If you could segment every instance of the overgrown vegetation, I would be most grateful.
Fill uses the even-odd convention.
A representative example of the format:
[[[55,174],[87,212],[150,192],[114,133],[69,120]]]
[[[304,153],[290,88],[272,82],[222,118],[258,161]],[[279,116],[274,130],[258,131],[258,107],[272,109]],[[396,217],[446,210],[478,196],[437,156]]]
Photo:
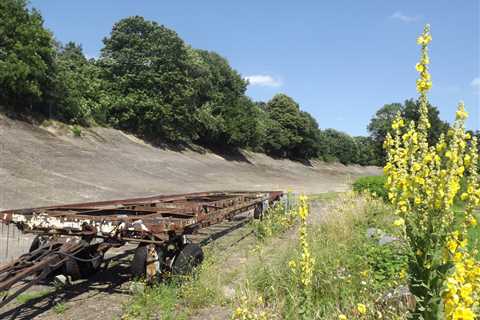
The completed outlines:
[[[378,196],[387,201],[388,199],[388,195],[385,186],[386,180],[385,176],[368,176],[364,177],[361,177],[354,181],[353,185],[353,189],[355,192],[362,193],[367,192],[373,195]]]
[[[397,240],[386,242],[379,241],[387,234],[393,238],[399,235],[393,226],[393,217],[388,206],[380,199],[366,195],[362,196],[351,193],[342,195],[330,202],[322,213],[315,212],[315,215],[323,214],[321,223],[308,222],[308,229],[304,230],[298,246],[293,243],[285,249],[276,252],[274,257],[269,256],[266,261],[261,255],[258,262],[250,266],[248,278],[241,290],[240,304],[234,312],[234,319],[337,319],[341,316],[351,318],[377,318],[381,316],[387,319],[403,318],[406,310],[406,304],[400,296],[392,298],[387,294],[406,282],[406,255],[402,243]],[[375,234],[369,234],[370,230],[376,230]]]

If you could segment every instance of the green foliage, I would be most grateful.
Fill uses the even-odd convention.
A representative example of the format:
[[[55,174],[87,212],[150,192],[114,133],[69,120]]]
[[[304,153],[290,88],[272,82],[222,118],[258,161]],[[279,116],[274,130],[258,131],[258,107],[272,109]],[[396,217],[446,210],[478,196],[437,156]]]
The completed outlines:
[[[299,105],[290,97],[284,94],[277,94],[265,105],[265,110],[269,119],[266,123],[266,135],[264,147],[265,151],[271,155],[299,159],[307,159],[317,157],[319,150],[318,139],[320,135],[320,131],[317,123],[313,117],[307,113],[301,111]]]
[[[80,127],[76,125],[75,125],[71,127],[71,131],[74,136],[77,137],[81,137],[82,131]]]
[[[146,20],[142,17],[135,16],[120,20],[113,27],[110,36],[104,39],[104,46],[99,62],[111,101],[108,112],[108,121],[118,128],[128,130],[155,139],[162,138],[170,142],[187,140],[191,136],[193,107],[192,102],[192,82],[188,75],[189,67],[189,55],[186,45],[175,32],[155,22]]]
[[[404,101],[404,104],[397,103],[387,104],[378,110],[375,115],[371,120],[367,128],[375,144],[376,157],[379,161],[378,165],[384,165],[386,154],[383,148],[383,143],[387,134],[392,130],[391,126],[394,119],[399,112],[408,124],[411,120],[418,122],[419,118],[419,102],[412,99]],[[439,112],[437,108],[428,103],[428,115],[431,126],[428,138],[430,143],[436,143],[441,134],[447,132],[449,125],[445,122],[439,118]]]
[[[104,116],[100,102],[102,82],[99,78],[100,71],[93,61],[88,61],[85,57],[80,46],[72,42],[68,42],[65,46],[61,46],[58,51],[55,61],[56,74],[55,81],[55,106],[54,111],[57,117],[65,121],[77,124],[88,125],[93,121],[100,122],[105,121]]]
[[[353,190],[358,193],[369,192],[370,194],[374,194],[379,197],[380,197],[386,201],[388,201],[388,195],[385,186],[386,179],[385,176],[367,176],[365,177],[361,177],[356,180],[353,184]]]
[[[268,209],[265,213],[262,219],[252,221],[253,230],[257,239],[263,240],[286,231],[298,222],[298,216],[296,213],[298,206],[296,198],[292,193],[288,193],[286,202],[278,203],[273,207]]]
[[[272,156],[300,160],[319,158],[328,161],[339,161],[345,164],[356,163],[367,165],[379,163],[372,156],[370,139],[357,138],[329,129],[321,132],[317,122],[309,113],[302,111],[298,103],[285,94],[277,94],[269,102],[255,102],[246,96],[247,82],[229,63],[225,58],[214,52],[191,48],[173,30],[139,16],[126,17],[114,24],[111,33],[105,38],[99,59],[86,59],[80,45],[70,42],[64,45],[55,43],[51,35],[44,27],[40,13],[27,7],[25,0],[5,0],[0,3],[0,104],[8,106],[18,112],[38,112],[71,124],[86,126],[97,124],[108,125],[137,134],[155,143],[180,144],[194,142],[208,147],[223,149],[245,148],[266,153]]]
[[[62,302],[55,304],[53,308],[56,314],[60,315],[64,314],[67,309],[67,306]]]
[[[23,293],[16,297],[16,301],[21,304],[25,304],[30,301],[44,297],[52,293],[54,289],[47,289],[43,290],[35,291]]]
[[[375,286],[381,287],[387,285],[394,287],[399,277],[405,277],[408,265],[407,262],[407,256],[405,251],[398,243],[394,242],[383,245],[379,245],[371,241],[365,249],[365,260],[373,274],[372,278]],[[377,239],[373,240],[377,242]]]
[[[353,138],[356,144],[357,150],[357,154],[356,158],[355,163],[362,165],[379,165],[380,162],[378,158],[376,153],[375,144],[374,140],[370,137],[357,136]]]
[[[54,50],[52,36],[43,26],[43,19],[36,9],[28,10],[26,0],[1,0],[0,6],[0,104],[22,110],[28,107],[37,111],[45,111],[45,105],[48,101],[49,91],[52,85],[51,80],[53,65]]]
[[[357,158],[358,152],[357,144],[353,138],[347,134],[333,129],[321,130],[319,143],[321,152],[320,151],[320,156],[327,161],[332,158],[335,159],[343,164],[348,164],[355,163]]]
[[[186,313],[181,312],[177,312],[176,308],[177,304],[178,289],[178,285],[166,283],[162,283],[152,287],[148,286],[144,287],[143,291],[135,295],[133,300],[129,304],[125,305],[124,314],[121,318],[126,320],[141,319],[147,320],[155,318],[167,319],[171,320],[176,319],[187,319]]]

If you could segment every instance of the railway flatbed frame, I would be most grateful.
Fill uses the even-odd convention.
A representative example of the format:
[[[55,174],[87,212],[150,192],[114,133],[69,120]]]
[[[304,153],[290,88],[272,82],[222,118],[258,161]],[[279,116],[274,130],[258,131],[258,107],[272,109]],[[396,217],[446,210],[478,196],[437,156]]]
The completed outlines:
[[[144,277],[150,282],[156,281],[166,272],[177,274],[186,274],[203,261],[203,252],[199,245],[189,241],[188,236],[194,234],[203,228],[228,220],[241,213],[250,212],[256,218],[261,218],[266,210],[283,196],[282,191],[215,191],[184,194],[164,195],[96,202],[79,203],[23,209],[5,210],[0,212],[0,223],[13,224],[23,232],[37,234],[29,251],[12,262],[0,267],[0,293],[4,293],[0,303],[1,307],[32,286],[60,274],[68,276],[74,280],[87,277],[99,269],[106,251],[113,247],[117,248],[129,243],[138,243],[131,265],[132,277]]]

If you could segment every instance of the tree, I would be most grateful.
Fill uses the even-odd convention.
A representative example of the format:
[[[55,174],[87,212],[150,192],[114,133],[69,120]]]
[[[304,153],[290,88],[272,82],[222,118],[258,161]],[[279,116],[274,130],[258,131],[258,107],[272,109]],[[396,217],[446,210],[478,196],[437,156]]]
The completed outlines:
[[[101,52],[99,64],[103,70],[103,77],[108,82],[107,89],[111,96],[110,106],[108,112],[108,120],[116,127],[132,131],[156,139],[163,138],[169,142],[182,141],[188,141],[192,135],[193,107],[192,103],[193,89],[191,78],[189,74],[189,58],[188,48],[175,32],[161,25],[138,16],[121,19],[114,25],[110,36],[104,39],[104,47]]]
[[[48,93],[51,87],[51,80],[54,51],[52,35],[43,26],[43,20],[39,12],[34,9],[28,10],[26,0],[1,0],[0,5],[0,88],[0,103],[16,108],[21,109],[28,107],[38,111],[46,111],[43,105],[47,99]]]
[[[296,159],[309,159],[317,157],[319,153],[319,143],[320,132],[317,121],[308,113],[300,110],[298,103],[288,96],[284,94],[277,94],[265,105],[257,103],[262,111],[264,109],[268,117],[265,121],[265,135],[264,150],[271,155]]]
[[[93,61],[88,61],[85,57],[80,46],[72,42],[68,42],[65,46],[60,46],[55,61],[55,111],[59,117],[68,122],[87,125],[92,121],[102,122],[103,118],[103,108],[100,104],[100,99],[102,95],[102,84],[99,78],[99,70]]]
[[[320,146],[320,155],[324,160],[329,161],[338,161],[345,165],[353,163],[357,161],[358,150],[357,145],[354,139],[349,135],[345,133],[338,131],[334,129],[327,129],[321,131],[319,144]]]
[[[358,136],[353,138],[355,142],[357,147],[357,153],[355,163],[366,166],[367,165],[378,165],[379,163],[377,157],[377,153],[375,147],[375,141],[370,137]]]
[[[447,132],[449,125],[447,122],[441,120],[439,116],[439,112],[438,108],[429,103],[427,104],[428,112],[428,116],[430,123],[430,129],[428,135],[428,140],[430,144],[436,144],[441,134]],[[413,120],[417,123],[419,120],[420,115],[419,108],[419,104],[418,100],[409,99],[404,102],[404,106],[402,111],[402,115],[408,121]]]
[[[397,114],[399,114],[406,119],[407,122],[413,121],[417,122],[419,118],[418,105],[418,101],[412,99],[404,101],[404,104],[396,103],[388,104],[379,109],[371,120],[367,128],[371,136],[375,143],[375,147],[378,158],[382,161],[378,164],[384,164],[386,154],[383,148],[383,143],[388,132],[391,132],[391,126],[393,121]],[[436,143],[441,133],[447,132],[448,124],[440,119],[438,109],[430,104],[428,104],[428,114],[432,129],[429,133],[429,142]]]
[[[190,75],[193,79],[194,87],[194,103],[196,107],[195,116],[195,129],[197,141],[205,145],[214,146],[229,146],[244,147],[248,146],[254,148],[260,138],[261,130],[256,116],[259,111],[250,99],[245,96],[246,86],[246,81],[242,79],[239,73],[230,66],[227,60],[216,53],[203,50],[191,50],[190,55],[191,60]]]

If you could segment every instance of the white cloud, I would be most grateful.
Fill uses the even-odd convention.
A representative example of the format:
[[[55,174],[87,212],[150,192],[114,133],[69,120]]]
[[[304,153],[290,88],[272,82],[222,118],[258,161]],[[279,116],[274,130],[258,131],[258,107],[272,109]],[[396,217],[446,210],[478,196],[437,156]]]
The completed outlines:
[[[471,85],[474,89],[476,92],[480,94],[480,77],[477,77],[472,80]]]
[[[405,23],[409,23],[419,21],[421,18],[422,17],[418,15],[414,16],[409,16],[404,14],[400,11],[397,11],[391,15],[390,18],[399,20]]]
[[[248,84],[254,86],[275,87],[279,87],[282,85],[282,81],[273,77],[269,75],[253,75],[249,76],[244,77],[250,83]]]
[[[93,59],[97,60],[98,59],[98,55],[91,55],[87,53],[84,54],[85,56],[88,60]]]

